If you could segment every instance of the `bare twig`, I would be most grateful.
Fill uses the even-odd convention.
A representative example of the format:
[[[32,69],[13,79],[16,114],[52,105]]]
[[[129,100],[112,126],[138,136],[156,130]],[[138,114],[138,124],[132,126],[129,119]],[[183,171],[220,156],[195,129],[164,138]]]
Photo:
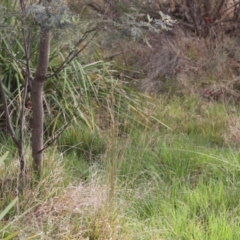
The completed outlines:
[[[94,2],[91,2],[86,5],[92,8],[92,9],[99,13],[103,15],[105,12],[101,7],[101,6]]]
[[[225,0],[221,0],[218,5],[214,13],[213,14],[212,18],[213,20],[217,19],[220,14],[220,11],[223,6],[225,2]]]
[[[3,104],[3,106],[6,118],[6,123],[7,129],[11,136],[14,142],[19,149],[20,144],[19,140],[17,138],[13,128],[12,125],[9,112],[8,108],[7,101],[3,85],[1,78],[0,81],[0,91]]]
[[[44,147],[40,150],[38,151],[41,152],[45,150],[49,147],[60,137],[63,132],[68,126],[72,121],[72,118],[70,121],[63,125],[65,126],[62,127],[63,129],[59,131],[53,136],[49,139],[48,139],[44,145]]]
[[[225,13],[226,13],[231,9],[235,9],[236,6],[237,8],[238,4],[240,7],[240,2],[236,2],[236,3],[232,5],[228,8],[224,10],[221,14],[223,17]],[[221,22],[220,20],[219,22]]]
[[[25,168],[24,151],[24,135],[25,115],[25,105],[27,96],[28,88],[29,83],[32,77],[31,78],[30,61],[30,32],[27,36],[24,28],[22,28],[23,42],[26,61],[25,80],[24,91],[23,91],[21,107],[20,113],[20,117],[19,136],[19,148],[20,166],[20,170],[23,174],[24,166]],[[22,13],[22,25],[24,25],[24,19],[25,5],[23,0],[20,0],[20,2]]]
[[[77,45],[79,45],[86,37],[90,32],[95,31],[95,32],[89,41],[82,47],[80,49],[71,51],[59,67],[55,70],[53,74],[48,75],[47,78],[51,78],[57,76],[70,62],[86,48],[90,43],[97,33],[96,28],[91,30],[90,30],[84,33],[83,37],[79,40]]]
[[[3,47],[0,47],[4,50],[4,52],[5,50],[8,55],[18,66],[24,73],[25,74],[26,74],[25,70],[22,66],[26,65],[23,61],[19,60],[16,58],[14,56],[7,48]]]

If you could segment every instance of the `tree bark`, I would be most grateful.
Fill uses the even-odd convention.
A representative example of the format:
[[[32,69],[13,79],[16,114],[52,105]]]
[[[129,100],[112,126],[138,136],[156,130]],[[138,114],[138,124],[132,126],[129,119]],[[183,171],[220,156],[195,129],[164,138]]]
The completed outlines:
[[[33,168],[35,173],[39,178],[41,175],[42,169],[43,153],[42,148],[43,150],[43,133],[44,131],[43,126],[44,120],[43,97],[43,90],[44,82],[46,78],[48,67],[49,58],[50,44],[50,31],[42,27],[41,32],[41,36],[39,48],[39,56],[37,69],[34,78],[32,82],[31,90],[32,110],[32,146]]]

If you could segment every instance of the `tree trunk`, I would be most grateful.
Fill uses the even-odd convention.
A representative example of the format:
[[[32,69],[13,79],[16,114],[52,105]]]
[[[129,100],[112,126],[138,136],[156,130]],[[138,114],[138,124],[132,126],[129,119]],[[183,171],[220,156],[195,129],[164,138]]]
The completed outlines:
[[[41,31],[41,36],[39,48],[39,56],[37,69],[34,78],[32,82],[31,90],[32,110],[32,146],[33,168],[35,173],[39,178],[41,175],[43,155],[43,133],[44,131],[43,126],[44,120],[43,97],[43,88],[44,82],[46,78],[48,67],[49,56],[50,46],[50,31],[46,29],[42,28]]]

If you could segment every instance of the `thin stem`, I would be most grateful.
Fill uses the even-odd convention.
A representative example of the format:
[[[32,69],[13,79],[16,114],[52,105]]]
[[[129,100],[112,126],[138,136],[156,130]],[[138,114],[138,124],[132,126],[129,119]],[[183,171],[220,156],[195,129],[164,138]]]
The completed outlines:
[[[12,126],[9,112],[7,102],[6,96],[3,85],[1,78],[0,80],[0,91],[3,104],[4,112],[5,112],[6,120],[7,129],[11,136],[18,149],[19,149],[20,145],[20,143],[16,136],[15,132]]]
[[[58,68],[58,69],[55,70],[53,74],[47,76],[47,78],[51,78],[57,76],[70,62],[86,48],[90,43],[94,37],[97,33],[97,31],[96,31],[88,42],[80,49],[76,51],[75,50],[71,51],[62,63]],[[93,31],[95,31],[95,29],[85,32],[83,37],[78,41],[78,45],[86,38],[87,34],[88,34]]]

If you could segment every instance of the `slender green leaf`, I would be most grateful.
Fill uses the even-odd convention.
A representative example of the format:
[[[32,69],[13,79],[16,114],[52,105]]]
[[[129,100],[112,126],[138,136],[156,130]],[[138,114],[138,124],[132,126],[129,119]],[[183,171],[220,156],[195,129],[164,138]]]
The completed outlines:
[[[17,202],[18,201],[18,197],[17,197],[3,210],[0,214],[0,222],[4,217],[11,209]]]

